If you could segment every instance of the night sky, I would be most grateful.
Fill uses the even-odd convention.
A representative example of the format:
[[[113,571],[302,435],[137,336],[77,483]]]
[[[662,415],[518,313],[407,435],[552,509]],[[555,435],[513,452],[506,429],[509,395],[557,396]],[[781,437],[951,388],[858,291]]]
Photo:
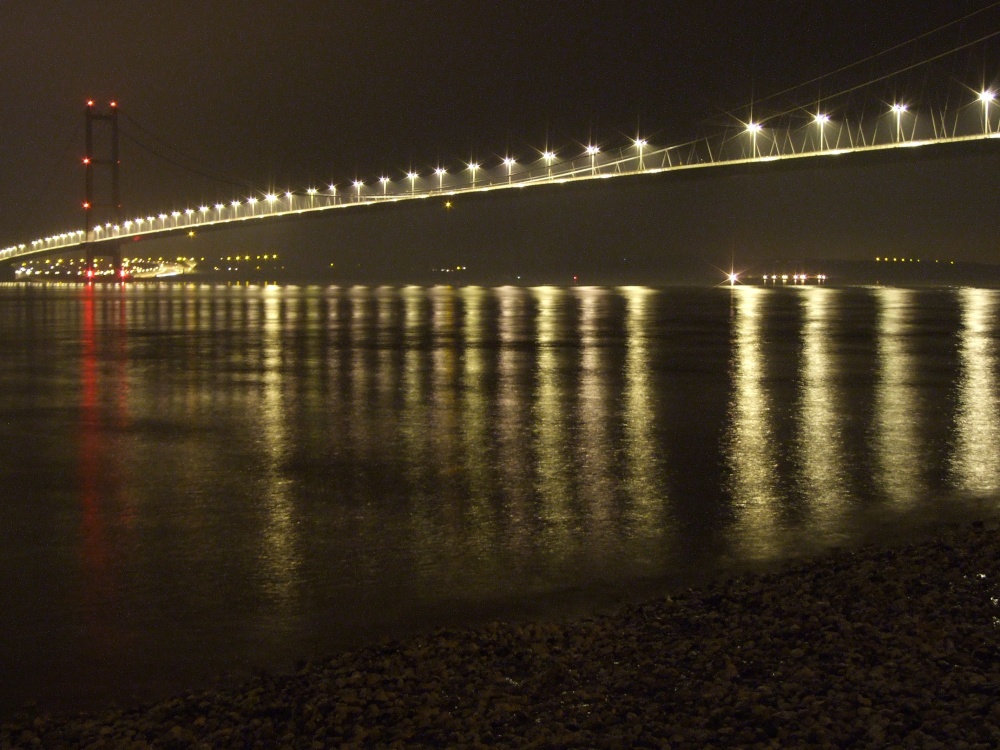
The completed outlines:
[[[123,0],[26,2],[0,2],[0,42],[3,137],[0,141],[0,246],[81,225],[84,100],[118,100],[124,117],[123,172],[125,213],[136,215],[248,194],[235,182],[278,191],[387,175],[398,179],[411,167],[425,172],[438,163],[455,168],[471,158],[494,162],[508,152],[525,160],[547,142],[569,154],[590,140],[614,147],[639,131],[656,145],[683,141],[744,116],[753,98],[760,113],[871,77],[1000,29],[1000,3],[965,1],[924,5],[899,2],[729,2],[710,0],[663,2],[538,0],[403,2],[127,2]],[[1000,71],[1000,42],[993,40],[932,73],[990,83]],[[983,12],[943,33],[783,98],[767,96],[867,57],[985,7]],[[913,89],[928,85],[927,71],[886,85]]]

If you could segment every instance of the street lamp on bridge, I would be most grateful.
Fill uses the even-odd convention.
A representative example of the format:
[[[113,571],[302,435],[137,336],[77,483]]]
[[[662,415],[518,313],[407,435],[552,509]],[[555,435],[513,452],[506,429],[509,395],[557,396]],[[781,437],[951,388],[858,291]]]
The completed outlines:
[[[443,178],[447,171],[447,170],[439,166],[434,170],[434,174],[438,176],[439,184],[439,191],[443,189]]]
[[[751,134],[752,148],[752,154],[751,158],[758,158],[757,143],[757,135],[762,130],[762,126],[758,123],[752,121],[746,124],[746,131]]]
[[[991,90],[983,90],[978,97],[983,106],[984,126],[984,134],[988,134],[990,132],[989,105],[996,99],[996,94]]]
[[[896,115],[896,142],[900,142],[902,140],[901,119],[903,113],[907,111],[907,105],[902,103],[893,103],[891,110]]]
[[[383,189],[383,197],[386,197],[387,186],[390,180],[387,176],[383,176],[378,179],[381,184]]]
[[[352,183],[356,190],[356,201],[360,203],[361,197],[361,189],[364,185],[364,181],[357,179]]]
[[[508,176],[508,184],[511,184],[512,180],[512,167],[516,164],[516,160],[509,156],[504,158],[503,163],[507,168]]]
[[[407,172],[407,177],[411,183],[411,196],[415,194],[415,180],[418,176],[417,172],[411,171]]]
[[[552,164],[557,154],[549,150],[545,150],[542,154],[542,156],[547,166],[548,176],[551,180],[552,176]]]
[[[476,162],[471,162],[468,164],[468,168],[471,172],[472,176],[472,187],[474,188],[476,184],[476,178],[477,172],[480,167],[480,164]]]
[[[638,167],[639,171],[645,171],[643,153],[644,149],[648,144],[648,140],[638,137],[634,140],[634,144],[638,151]]]
[[[600,152],[600,148],[595,145],[591,144],[586,147],[585,153],[590,156],[591,172],[592,176],[596,174],[596,155]]]
[[[817,113],[814,118],[819,127],[820,137],[820,151],[825,150],[826,146],[825,144],[824,127],[830,120],[830,117],[824,113]]]

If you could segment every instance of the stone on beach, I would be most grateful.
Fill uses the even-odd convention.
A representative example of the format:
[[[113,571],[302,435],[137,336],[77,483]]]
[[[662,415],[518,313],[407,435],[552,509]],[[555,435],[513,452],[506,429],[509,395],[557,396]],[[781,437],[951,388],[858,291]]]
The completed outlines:
[[[639,605],[628,605],[610,613],[559,622],[507,622],[436,633],[354,650],[307,663],[292,675],[260,674],[238,689],[196,692],[146,706],[75,715],[18,717],[0,730],[0,747],[90,748],[567,747],[855,747],[988,748],[1000,745],[1000,547],[994,528],[976,523],[932,539],[894,548],[869,548],[791,565],[780,572],[736,577]]]

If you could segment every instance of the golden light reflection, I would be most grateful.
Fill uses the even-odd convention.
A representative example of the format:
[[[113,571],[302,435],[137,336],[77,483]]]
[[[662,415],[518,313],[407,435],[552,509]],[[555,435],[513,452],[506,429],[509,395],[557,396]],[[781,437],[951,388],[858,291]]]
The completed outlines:
[[[399,311],[399,300],[397,291],[389,287],[379,287],[374,294],[375,313],[374,317],[378,330],[376,339],[378,343],[374,377],[376,392],[372,400],[383,413],[387,413],[394,408],[395,399],[399,389],[400,364],[398,360],[398,346],[395,345],[398,339]],[[371,420],[372,430],[380,432],[381,436],[376,440],[379,444],[384,445],[386,440],[391,440],[391,435],[387,434],[385,420],[376,420]]]
[[[916,299],[914,290],[891,288],[880,288],[875,291],[879,312],[878,335],[878,376],[875,393],[875,482],[887,498],[898,506],[908,505],[923,495],[925,489],[923,451],[917,414],[917,387],[914,379],[918,362],[908,335],[912,325]]]
[[[625,516],[632,535],[638,540],[648,536],[664,536],[666,523],[663,513],[668,501],[664,470],[664,456],[656,438],[655,427],[658,418],[655,397],[655,384],[651,375],[650,303],[657,293],[653,290],[642,287],[629,287],[622,290],[627,306],[626,319],[627,353],[626,357],[623,414],[626,459],[625,474],[625,501],[627,505]]]
[[[820,287],[801,287],[805,317],[802,332],[801,398],[798,416],[798,432],[797,436],[802,494],[824,534],[833,532],[843,512],[848,493],[845,476],[842,415],[844,406],[838,397],[835,363],[833,359],[831,321],[837,317],[836,300],[840,292]]]
[[[778,531],[779,496],[771,398],[765,385],[764,360],[766,356],[763,327],[766,299],[771,292],[758,287],[738,286],[731,289],[736,307],[732,369],[733,394],[730,406],[731,429],[726,449],[736,521],[735,543],[744,557],[751,559],[770,559],[780,555],[781,550],[776,538]]]
[[[487,292],[481,287],[477,286],[461,287],[459,292],[463,309],[463,322],[462,337],[466,346],[470,347],[483,344],[487,340],[486,315]]]
[[[379,342],[384,341],[387,334],[395,329],[398,322],[398,291],[391,287],[382,286],[377,288],[374,293],[374,297],[377,311],[376,316],[379,333]]]
[[[302,315],[299,321],[299,326],[304,339],[304,350],[299,355],[302,359],[303,381],[301,385],[303,409],[310,420],[315,420],[322,414],[324,394],[322,386],[324,359],[322,352],[323,343],[320,336],[322,329],[320,322],[324,317],[325,300],[317,294],[315,289],[310,288],[308,294],[304,297]]]
[[[405,341],[407,348],[418,347],[421,343],[427,327],[429,313],[425,308],[427,304],[427,290],[414,286],[408,286],[402,290],[404,305],[404,319]]]
[[[491,453],[490,385],[493,378],[483,352],[486,294],[481,288],[456,289],[442,286],[420,291],[430,304],[421,307],[429,317],[417,323],[423,331],[431,331],[434,345],[420,356],[427,375],[419,393],[426,402],[418,417],[424,423],[407,438],[406,445],[416,452],[419,439],[420,460],[429,470],[413,479],[421,484],[411,485],[409,521],[415,581],[436,596],[442,587],[458,592],[485,580],[503,587],[511,573],[496,549],[512,541],[508,535],[498,539],[500,523],[512,524],[512,519],[494,504],[498,494]],[[455,566],[454,559],[465,560],[465,565]],[[413,355],[407,350],[406,361],[411,363]],[[407,410],[413,408],[407,398]],[[409,421],[405,413],[401,421]]]
[[[965,288],[958,292],[962,313],[959,355],[961,364],[956,421],[955,449],[951,461],[953,480],[958,489],[973,494],[987,494],[1000,492],[1000,406],[998,402],[996,373],[997,363],[997,333],[998,295],[995,290]]]
[[[455,288],[448,286],[437,286],[429,290],[431,306],[432,323],[435,339],[443,344],[449,344],[454,342],[456,331],[456,316],[457,294]]]
[[[510,503],[508,512],[511,518],[512,544],[516,547],[526,546],[529,540],[524,537],[529,525],[525,522],[529,510],[528,501],[532,494],[533,476],[525,469],[532,464],[529,451],[532,443],[531,384],[526,378],[532,371],[530,354],[523,345],[527,334],[529,297],[526,289],[515,287],[503,287],[495,290],[499,305],[498,331],[500,339],[500,349],[498,355],[497,428],[498,436],[498,468],[502,478],[502,485]]]
[[[429,454],[431,425],[428,401],[425,397],[429,390],[426,371],[428,354],[425,348],[419,345],[420,337],[419,332],[428,328],[426,290],[418,287],[406,287],[403,293],[406,345],[404,350],[402,378],[403,402],[399,425],[406,464],[407,476],[413,487],[426,486],[428,478],[428,473],[436,464]]]
[[[232,331],[252,331],[263,330],[264,324],[265,297],[276,294],[277,290],[263,290],[234,288],[230,290],[230,296],[224,303],[226,310],[225,318],[227,327]],[[236,355],[242,357],[250,370],[263,369],[265,352],[264,342],[251,337],[234,337],[231,346],[243,348]]]
[[[372,433],[373,422],[369,414],[372,407],[372,392],[376,385],[374,379],[376,349],[363,343],[377,338],[377,332],[373,330],[377,320],[377,311],[373,291],[370,287],[354,286],[349,289],[350,345],[348,349],[350,360],[350,369],[345,378],[350,387],[346,399],[349,406],[349,415],[342,428],[351,434],[350,443],[356,457],[361,458],[376,454],[378,447],[378,436]]]
[[[579,493],[594,533],[606,526],[610,509],[615,502],[616,484],[612,475],[609,426],[614,408],[612,390],[618,383],[612,376],[607,347],[602,345],[600,323],[612,298],[611,292],[605,288],[581,287],[574,290],[580,306],[579,335],[581,348],[580,359],[580,380],[578,388],[578,409],[580,424],[580,436],[576,460],[579,470]]]
[[[570,324],[565,317],[567,306],[562,298],[568,293],[560,287],[538,287],[530,290],[537,304],[536,330],[538,353],[534,410],[536,466],[541,518],[548,544],[557,540],[564,541],[566,528],[573,520],[570,506],[575,484],[571,448],[569,417],[575,410],[575,395],[573,386],[567,378],[567,368],[573,365],[565,360],[568,347],[559,345],[570,335]]]
[[[434,427],[429,436],[436,456],[439,470],[449,477],[458,476],[462,470],[456,439],[459,431],[456,391],[458,386],[456,340],[456,311],[457,297],[454,287],[439,286],[430,290],[432,310],[432,327],[435,344],[432,349],[433,385],[431,395],[433,413],[431,417]]]
[[[261,402],[258,414],[260,440],[259,449],[263,455],[266,495],[262,498],[266,521],[263,526],[262,562],[267,571],[267,592],[281,609],[290,609],[298,595],[298,569],[301,563],[297,549],[296,510],[290,484],[283,465],[292,449],[287,420],[294,407],[294,397],[285,381],[283,363],[283,326],[288,304],[297,314],[299,301],[296,294],[287,290],[280,294],[265,294],[263,300],[262,341],[263,368]]]
[[[328,420],[338,417],[338,422],[342,421],[344,404],[340,396],[343,386],[346,357],[341,356],[341,346],[345,336],[345,328],[343,319],[346,315],[346,297],[338,287],[327,291],[327,303],[326,318],[323,324],[324,350],[324,364],[323,369],[326,379],[325,392],[328,402],[326,409],[329,415]]]
[[[478,287],[465,287],[460,292],[464,313],[464,325],[462,333],[465,346],[462,357],[461,380],[461,410],[463,414],[461,431],[462,455],[468,477],[471,505],[477,526],[492,539],[496,533],[495,525],[490,522],[492,515],[492,499],[495,489],[494,477],[491,468],[490,399],[487,389],[491,375],[488,370],[484,347],[486,337],[484,308],[487,298],[485,291]]]
[[[457,423],[454,388],[450,374],[454,372],[454,353],[451,349],[454,320],[454,299],[449,297],[449,290],[408,287],[403,290],[406,343],[403,358],[403,401],[400,425],[407,480],[408,522],[415,583],[430,587],[461,588],[463,579],[471,573],[468,569],[457,569],[452,563],[452,554],[463,559],[475,558],[467,550],[476,544],[476,534],[465,525],[464,519],[467,506],[441,501],[455,492],[450,482],[456,478],[459,462],[455,454]],[[441,555],[441,541],[445,539],[450,555]]]

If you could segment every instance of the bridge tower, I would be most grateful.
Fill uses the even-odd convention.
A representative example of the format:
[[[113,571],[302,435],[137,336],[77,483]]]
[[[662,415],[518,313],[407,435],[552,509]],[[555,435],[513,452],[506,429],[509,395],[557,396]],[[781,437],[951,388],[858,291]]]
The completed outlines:
[[[93,100],[89,100],[86,109],[85,194],[84,208],[85,212],[84,245],[86,256],[85,274],[88,281],[95,277],[95,246],[93,242],[93,232],[101,223],[102,218],[113,225],[121,226],[123,214],[120,192],[120,166],[118,112],[117,102],[111,101],[105,110],[98,110]],[[103,247],[107,249],[100,254],[112,257],[116,279],[123,277],[121,242],[104,242]],[[95,124],[101,126],[105,140],[100,155],[95,155]],[[110,180],[110,184],[103,182],[100,190],[95,190],[95,171],[100,171],[103,180]]]

